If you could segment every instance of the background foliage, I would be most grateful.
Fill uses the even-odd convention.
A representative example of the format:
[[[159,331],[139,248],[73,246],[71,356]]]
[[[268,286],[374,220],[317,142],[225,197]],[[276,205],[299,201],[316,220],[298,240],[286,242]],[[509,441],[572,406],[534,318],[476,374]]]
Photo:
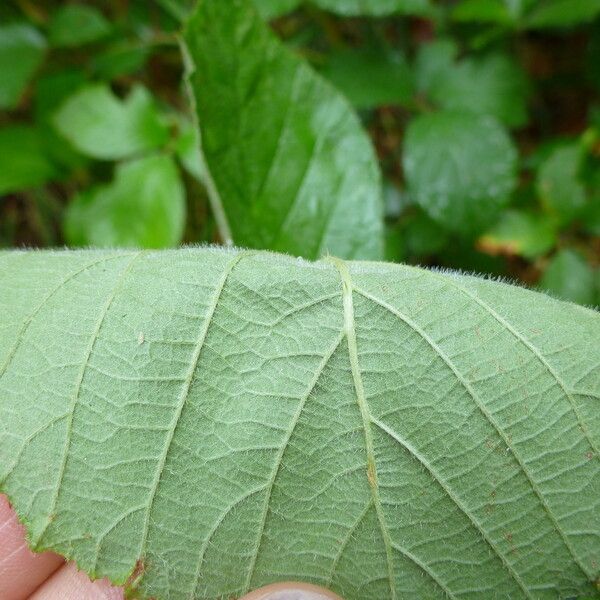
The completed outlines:
[[[362,211],[355,202],[377,203],[379,179],[354,152],[362,143],[352,130],[347,170],[371,173],[373,188],[357,193],[344,218],[344,191],[338,223],[350,242],[366,236],[372,243],[330,243],[337,254],[456,268],[512,277],[582,304],[600,304],[600,0],[377,0],[358,2],[350,0],[254,0],[259,12],[295,56],[266,82],[274,93],[286,86],[289,64],[309,64],[335,85],[354,107],[374,146],[381,169],[385,212],[385,236],[377,226],[377,210]],[[4,246],[105,245],[174,246],[184,242],[224,241],[209,205],[206,172],[199,155],[191,110],[182,77],[184,68],[177,36],[191,3],[180,0],[117,0],[78,3],[13,0],[0,4],[0,244]],[[241,118],[228,95],[240,82],[218,77],[233,49],[223,47],[216,52],[194,86],[202,128],[220,138],[228,124]],[[309,255],[324,248],[299,251],[298,236],[284,235],[267,202],[259,214],[237,213],[244,232],[234,235],[234,242]],[[323,107],[337,101],[345,124],[352,129],[352,109],[338,102],[335,90],[319,87],[308,70],[306,92],[294,105],[306,108],[293,118],[307,121]],[[248,117],[264,140],[277,140],[277,115],[287,115],[276,92]],[[216,149],[207,159],[219,191],[241,170],[224,168]],[[245,188],[251,189],[254,164],[262,169],[260,149],[249,145],[243,159]],[[301,203],[293,229],[309,241],[311,235],[310,202]],[[286,164],[303,162],[298,150],[290,150],[274,168],[274,181],[286,182]],[[251,49],[257,65],[266,64],[261,52],[272,43],[258,35]],[[328,179],[316,175],[312,184],[325,188]],[[286,193],[275,186],[267,200]],[[235,202],[234,193],[222,194],[224,202]]]

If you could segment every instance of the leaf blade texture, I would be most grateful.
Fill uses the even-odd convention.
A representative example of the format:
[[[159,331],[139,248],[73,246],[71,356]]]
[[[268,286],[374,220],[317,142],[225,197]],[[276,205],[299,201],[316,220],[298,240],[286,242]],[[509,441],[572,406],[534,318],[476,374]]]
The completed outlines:
[[[76,560],[88,573],[122,583],[142,564],[137,590],[142,597],[221,599],[275,580],[302,579],[329,586],[348,599],[496,597],[498,590],[515,598],[554,598],[580,594],[593,597],[598,572],[600,489],[600,414],[600,321],[598,313],[514,287],[470,277],[379,263],[347,263],[334,259],[312,263],[274,254],[208,249],[161,251],[2,252],[0,258],[0,490],[9,495],[36,549],[50,548]]]
[[[208,189],[223,239],[244,246],[282,251],[308,258],[316,258],[328,252],[347,258],[378,259],[383,255],[383,206],[379,168],[371,143],[346,99],[302,60],[281,44],[268,29],[249,0],[236,0],[232,6],[215,0],[200,3],[188,23],[185,35],[185,48],[189,64],[188,75],[201,133],[201,145],[210,177]]]

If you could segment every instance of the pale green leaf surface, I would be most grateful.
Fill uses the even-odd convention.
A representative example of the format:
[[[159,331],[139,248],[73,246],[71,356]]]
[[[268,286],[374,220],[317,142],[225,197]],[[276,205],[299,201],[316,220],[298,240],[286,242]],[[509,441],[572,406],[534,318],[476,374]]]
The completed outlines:
[[[417,117],[409,124],[404,141],[403,163],[409,189],[415,200],[432,218],[450,230],[472,233],[490,225],[501,208],[506,204],[515,185],[517,152],[505,129],[492,117],[465,112],[443,111]]]
[[[71,244],[80,246],[157,248],[176,246],[181,242],[185,221],[185,194],[178,170],[172,158],[165,155],[155,155],[121,164],[116,169],[114,181],[107,185],[97,186],[77,194],[68,207],[64,223],[66,240]]]
[[[274,254],[207,249],[161,251],[0,252],[0,482],[27,527],[31,546],[60,551],[90,573],[123,583],[138,564],[143,572],[137,585],[140,596],[161,599],[228,599],[267,582],[296,578],[330,586],[348,600],[448,598],[536,598],[594,597],[600,547],[600,314],[519,288],[469,277],[380,263],[307,262]]]
[[[67,99],[55,113],[53,121],[58,131],[71,142],[74,147],[84,154],[98,159],[115,160],[128,157],[163,145],[168,139],[168,126],[163,122],[153,99],[148,90],[141,86],[134,87],[129,96],[123,100],[116,97],[106,84],[94,84],[82,89]]]
[[[309,258],[317,258],[328,252],[348,258],[381,258],[383,251],[383,207],[379,169],[373,148],[348,102],[333,86],[287,49],[274,37],[248,0],[224,3],[219,0],[202,1],[188,25],[185,36],[189,64],[189,78],[201,131],[202,150],[210,176],[208,186],[214,210],[224,239],[231,238],[239,245],[284,251]]]

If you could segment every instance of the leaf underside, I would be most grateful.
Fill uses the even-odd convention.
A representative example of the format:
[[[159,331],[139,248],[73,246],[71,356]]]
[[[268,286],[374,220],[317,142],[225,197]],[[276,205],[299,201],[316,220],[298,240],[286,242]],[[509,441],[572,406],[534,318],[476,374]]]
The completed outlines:
[[[136,570],[135,592],[142,597],[222,599],[276,580],[301,579],[328,586],[348,600],[411,598],[531,598],[594,597],[600,569],[600,316],[595,312],[515,287],[470,277],[379,263],[346,263],[333,259],[312,263],[273,254],[193,248],[162,252],[92,251],[0,252],[0,482],[27,528],[31,547],[62,552],[94,577],[106,576],[121,584]]]

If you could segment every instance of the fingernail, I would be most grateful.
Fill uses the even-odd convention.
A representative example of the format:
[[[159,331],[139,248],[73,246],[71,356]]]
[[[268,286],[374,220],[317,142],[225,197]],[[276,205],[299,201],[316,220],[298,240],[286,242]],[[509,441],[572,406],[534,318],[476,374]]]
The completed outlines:
[[[323,588],[309,584],[293,582],[283,582],[264,587],[254,591],[239,600],[342,600],[339,596]]]

